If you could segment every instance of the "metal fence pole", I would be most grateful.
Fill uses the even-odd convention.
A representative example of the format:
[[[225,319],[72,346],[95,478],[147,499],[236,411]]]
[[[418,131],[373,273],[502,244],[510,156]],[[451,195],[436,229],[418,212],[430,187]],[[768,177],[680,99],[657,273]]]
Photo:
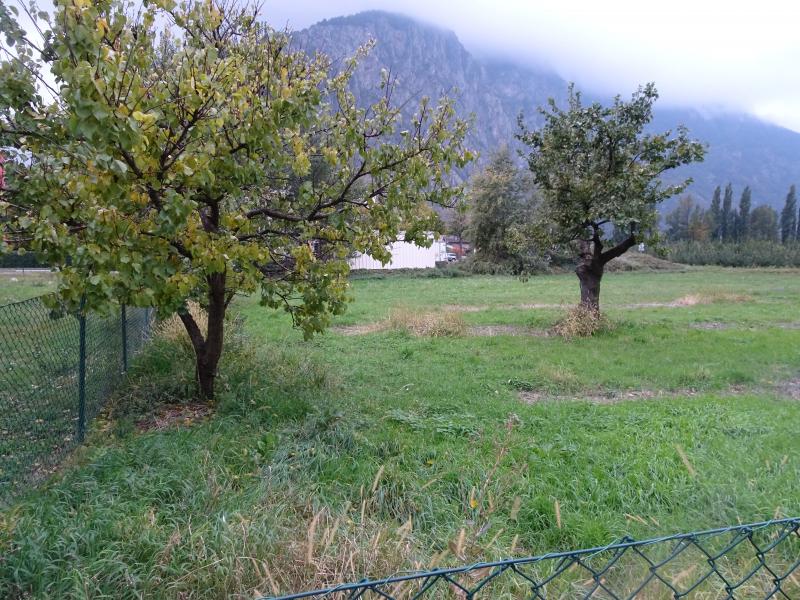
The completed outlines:
[[[83,441],[85,436],[86,418],[86,318],[84,310],[85,298],[81,300],[79,317],[79,353],[78,396],[79,394],[77,437],[79,442]]]
[[[127,328],[126,307],[123,303],[121,306],[121,321],[122,343],[122,372],[126,373],[128,369],[128,355],[127,332]]]
[[[145,318],[144,339],[149,340],[151,336],[152,330],[153,310],[150,306],[145,309]]]

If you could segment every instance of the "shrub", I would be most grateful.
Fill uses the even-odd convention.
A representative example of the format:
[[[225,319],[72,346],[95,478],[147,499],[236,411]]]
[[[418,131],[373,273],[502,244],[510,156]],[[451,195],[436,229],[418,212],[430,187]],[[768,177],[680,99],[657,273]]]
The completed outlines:
[[[715,265],[731,267],[763,267],[767,266],[782,267],[800,267],[800,244],[782,244],[775,242],[753,240],[737,244],[720,242],[681,242],[670,244],[667,248],[667,255],[671,261],[692,265]]]
[[[569,339],[587,337],[600,333],[609,332],[612,328],[611,323],[603,314],[581,304],[569,309],[566,315],[553,326],[552,332],[556,335]]]

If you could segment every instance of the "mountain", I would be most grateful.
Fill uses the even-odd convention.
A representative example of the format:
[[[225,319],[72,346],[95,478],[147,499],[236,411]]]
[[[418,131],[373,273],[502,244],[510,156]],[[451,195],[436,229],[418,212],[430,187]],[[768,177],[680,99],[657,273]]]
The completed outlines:
[[[400,15],[379,11],[368,12],[325,20],[294,34],[294,44],[306,50],[326,52],[338,65],[369,39],[375,40],[376,46],[356,70],[351,86],[360,104],[374,102],[382,93],[379,87],[382,69],[387,69],[398,82],[392,99],[398,104],[408,103],[409,111],[423,95],[434,99],[446,94],[454,98],[459,114],[464,117],[474,115],[475,121],[467,143],[486,157],[494,149],[504,144],[515,146],[514,134],[518,132],[517,119],[521,111],[530,127],[539,124],[536,109],[552,97],[559,101],[565,99],[568,83],[554,73],[505,60],[477,58],[467,51],[453,32]],[[709,147],[704,163],[684,167],[670,175],[669,179],[690,176],[695,180],[689,191],[702,200],[710,199],[714,187],[731,182],[737,195],[746,184],[751,186],[754,203],[781,207],[790,184],[800,181],[800,134],[743,114],[705,114],[697,109],[662,108],[657,105],[653,130],[672,129],[681,122],[688,127],[693,137],[707,143]],[[633,90],[619,90],[624,97]]]

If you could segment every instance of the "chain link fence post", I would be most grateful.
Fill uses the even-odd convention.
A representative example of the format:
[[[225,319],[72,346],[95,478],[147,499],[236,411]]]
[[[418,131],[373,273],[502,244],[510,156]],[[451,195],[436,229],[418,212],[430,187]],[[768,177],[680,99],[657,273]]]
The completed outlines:
[[[121,315],[122,350],[122,373],[125,374],[128,370],[128,353],[127,330],[127,326],[126,305],[122,304],[120,309]]]
[[[85,436],[86,418],[86,317],[84,309],[85,303],[85,298],[82,298],[78,317],[79,321],[79,358],[78,381],[78,411],[77,438],[79,442],[83,441]]]

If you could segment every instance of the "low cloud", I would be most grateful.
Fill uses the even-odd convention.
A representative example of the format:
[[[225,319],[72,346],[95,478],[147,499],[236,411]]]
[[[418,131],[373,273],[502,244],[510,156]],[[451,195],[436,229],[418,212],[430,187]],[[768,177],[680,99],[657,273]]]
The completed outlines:
[[[457,4],[419,0],[291,0],[267,0],[265,7],[266,18],[275,27],[303,28],[322,19],[373,9],[382,9],[406,14],[453,30],[472,53],[512,58],[519,62],[548,66],[566,79],[578,82],[581,87],[597,93],[629,93],[641,82],[656,81],[663,103],[745,111],[800,132],[800,37],[795,29],[800,20],[800,4],[770,0],[754,3],[678,0],[668,3],[647,3],[640,0],[618,0],[614,2],[577,2],[557,4],[522,0],[463,0]]]

